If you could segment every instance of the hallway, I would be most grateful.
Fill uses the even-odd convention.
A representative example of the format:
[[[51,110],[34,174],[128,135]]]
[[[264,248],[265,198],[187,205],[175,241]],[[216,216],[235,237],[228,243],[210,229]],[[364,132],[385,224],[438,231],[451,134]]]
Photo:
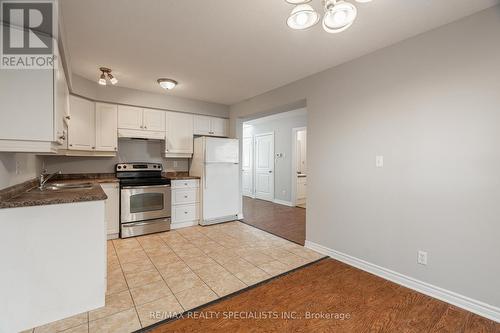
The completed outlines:
[[[248,224],[301,245],[305,244],[305,230],[306,210],[302,208],[284,206],[270,202],[251,198],[243,196],[243,210],[244,218],[242,221]]]

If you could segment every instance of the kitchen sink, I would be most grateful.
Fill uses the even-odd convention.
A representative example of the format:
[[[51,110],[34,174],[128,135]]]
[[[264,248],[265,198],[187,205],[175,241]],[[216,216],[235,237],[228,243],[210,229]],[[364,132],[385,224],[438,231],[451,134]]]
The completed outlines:
[[[51,183],[49,184],[44,186],[43,190],[55,190],[74,189],[89,189],[93,187],[93,183]]]

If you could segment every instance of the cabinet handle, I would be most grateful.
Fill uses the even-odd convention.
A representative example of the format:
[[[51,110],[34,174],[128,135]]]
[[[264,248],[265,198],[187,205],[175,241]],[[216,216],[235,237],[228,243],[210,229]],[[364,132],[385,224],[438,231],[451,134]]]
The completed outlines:
[[[92,149],[95,150],[97,148],[93,146]]]
[[[183,197],[187,199],[189,197],[186,195]]]
[[[188,214],[188,212],[186,211],[183,213]]]
[[[65,119],[70,120],[72,118],[69,116],[65,116]]]
[[[74,145],[72,144],[68,145],[71,147]]]
[[[187,184],[189,183],[184,183],[185,186],[189,185]]]
[[[64,134],[58,138],[61,140],[66,140],[66,138]]]
[[[114,147],[114,150],[117,151],[117,147]]]

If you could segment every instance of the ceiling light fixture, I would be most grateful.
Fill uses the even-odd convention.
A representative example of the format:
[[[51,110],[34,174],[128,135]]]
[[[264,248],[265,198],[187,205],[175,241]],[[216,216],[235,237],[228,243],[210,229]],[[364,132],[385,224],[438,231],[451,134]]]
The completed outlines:
[[[344,0],[323,0],[323,5],[325,13],[322,22],[323,29],[329,33],[338,33],[347,30],[354,22],[357,16],[357,8],[351,3]],[[294,30],[302,30],[313,26],[319,22],[320,16],[314,9],[313,7],[307,4],[305,4],[311,0],[285,0],[287,3],[296,5],[287,20],[287,25]],[[354,0],[359,3],[365,3],[370,2],[373,0]]]
[[[163,89],[170,90],[174,89],[177,86],[178,82],[174,80],[170,79],[163,78],[157,80],[158,83]]]
[[[105,86],[107,85],[107,80],[108,78],[110,82],[113,86],[114,85],[118,83],[118,81],[111,73],[112,70],[108,68],[104,67],[102,67],[98,70],[102,71],[100,77],[98,81],[99,84]]]
[[[287,25],[291,28],[297,30],[301,30],[309,28],[313,26],[319,22],[319,16],[317,12],[309,5],[305,4],[301,4],[294,7],[287,21]]]
[[[356,18],[357,14],[357,10],[355,6],[350,3],[346,2],[342,0],[339,1],[335,0],[327,0],[325,3],[325,13],[322,24],[325,31],[331,33],[338,33],[344,31],[350,27],[354,22]]]

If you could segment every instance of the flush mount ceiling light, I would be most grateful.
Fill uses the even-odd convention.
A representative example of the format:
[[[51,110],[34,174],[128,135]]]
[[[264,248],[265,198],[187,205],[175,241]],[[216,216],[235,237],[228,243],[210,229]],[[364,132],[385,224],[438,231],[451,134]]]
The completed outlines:
[[[110,83],[113,85],[115,85],[118,81],[111,73],[112,70],[108,68],[104,67],[102,67],[98,70],[102,71],[100,77],[98,81],[99,84],[104,86],[107,85],[107,79],[109,79]]]
[[[315,25],[319,20],[319,16],[317,12],[309,5],[305,4],[301,4],[294,7],[287,21],[287,25],[292,29],[299,30],[306,29]]]
[[[357,8],[351,3],[344,0],[323,0],[324,9],[325,13],[322,22],[323,29],[329,33],[338,33],[346,30],[353,24],[357,16]],[[287,20],[287,25],[294,30],[302,30],[313,26],[319,22],[320,16],[314,9],[313,7],[307,4],[305,4],[311,0],[284,0],[288,3],[296,5]],[[370,2],[373,0],[354,0],[359,3],[365,3]]]
[[[163,78],[157,80],[158,84],[164,89],[169,90],[171,90],[177,86],[178,82],[174,80],[170,79]]]

